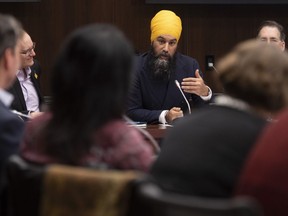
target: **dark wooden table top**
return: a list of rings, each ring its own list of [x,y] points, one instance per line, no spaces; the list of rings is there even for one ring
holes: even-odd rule
[[[170,125],[158,124],[154,124],[156,125],[148,125],[145,127],[142,128],[144,129],[151,134],[153,138],[157,140],[162,139],[165,135],[166,131],[172,128],[172,126]]]

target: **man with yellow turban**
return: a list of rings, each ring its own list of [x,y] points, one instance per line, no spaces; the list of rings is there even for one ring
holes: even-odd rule
[[[190,107],[194,107],[202,105],[211,98],[212,93],[209,87],[205,85],[199,71],[199,65],[196,60],[180,53],[176,51],[179,39],[181,35],[182,27],[181,19],[173,12],[168,10],[161,10],[155,15],[151,21],[151,50],[137,57],[137,66],[133,84],[128,102],[128,107],[127,114],[133,121],[143,121],[150,124],[157,123],[171,123],[176,119],[182,117],[185,112],[190,111]],[[180,91],[175,84],[175,79],[180,83],[186,98],[182,96]]]

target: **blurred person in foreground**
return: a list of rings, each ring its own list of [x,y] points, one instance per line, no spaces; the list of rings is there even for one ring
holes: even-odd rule
[[[133,55],[133,49],[129,42],[120,30],[110,25],[98,24],[83,27],[73,32],[66,41],[57,59],[52,75],[52,95],[53,101],[50,111],[34,119],[28,123],[24,139],[21,148],[21,154],[24,159],[41,164],[58,163],[94,167],[101,167],[115,169],[134,169],[146,171],[152,162],[153,152],[151,147],[134,127],[129,126],[122,118],[124,111],[127,94],[130,84],[131,71]]]
[[[21,36],[22,30],[22,26],[13,16],[0,14],[0,215],[4,215],[3,210],[2,202],[5,201],[3,197],[4,195],[4,188],[6,184],[6,179],[4,173],[5,169],[5,165],[9,156],[18,152],[20,141],[22,137],[24,126],[23,121],[9,110],[9,106],[13,99],[12,95],[6,91],[12,84],[16,76],[15,75],[20,63],[20,54],[19,39]]]
[[[250,196],[256,199],[262,207],[265,216],[282,216],[288,214],[288,208],[287,204],[288,198],[288,184],[287,186],[288,178],[288,135],[287,131],[288,119],[288,110],[286,109],[277,117],[278,121],[267,126],[260,137],[254,148],[252,149],[239,179],[238,185],[235,191],[235,195],[241,195]]]
[[[285,87],[288,85],[288,57],[286,52],[282,52],[278,47],[252,40],[244,42],[234,48],[228,55],[221,59],[217,66],[219,78],[225,89],[225,94],[215,98],[215,104],[199,110],[192,115],[178,122],[165,138],[162,147],[161,153],[152,167],[151,172],[159,184],[165,189],[176,192],[204,197],[213,197],[226,198],[231,197],[243,165],[250,151],[264,127],[277,112],[287,105],[287,91]]]
[[[136,68],[134,82],[129,96],[127,114],[132,120],[146,122],[150,124],[165,123],[171,124],[175,120],[184,116],[184,114],[189,113],[189,108],[175,82],[176,79],[181,86],[187,99],[191,109],[202,106],[211,99],[212,93],[211,89],[205,84],[198,63],[195,59],[177,52],[178,43],[182,32],[182,23],[180,17],[176,15],[173,11],[167,10],[161,10],[152,18],[150,27],[151,31],[151,47],[150,51],[136,57]]]

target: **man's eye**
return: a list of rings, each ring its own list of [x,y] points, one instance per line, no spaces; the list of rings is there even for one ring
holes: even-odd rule
[[[170,47],[171,46],[174,46],[176,43],[176,41],[171,41],[173,42],[169,42]]]

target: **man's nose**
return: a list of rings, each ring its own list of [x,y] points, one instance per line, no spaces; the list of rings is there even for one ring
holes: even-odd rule
[[[30,53],[30,56],[36,56],[36,54],[33,48]]]
[[[164,45],[163,51],[168,52],[169,44],[167,41]]]

